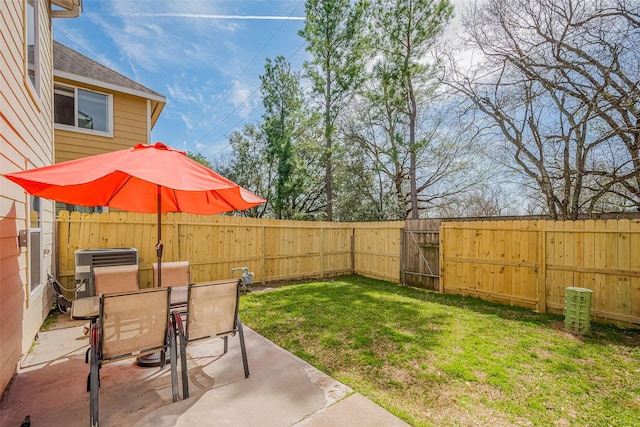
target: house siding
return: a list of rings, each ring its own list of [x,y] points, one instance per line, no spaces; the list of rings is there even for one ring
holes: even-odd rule
[[[56,163],[132,147],[139,143],[148,143],[147,108],[147,99],[123,93],[106,90],[102,88],[78,83],[65,79],[56,78],[54,82],[71,85],[113,95],[113,137],[88,134],[61,129],[55,129],[55,159]]]
[[[38,95],[31,92],[25,79],[24,54],[24,12],[25,2],[21,0],[9,1],[0,1],[0,128],[0,172],[5,173],[47,165],[53,163],[52,86],[52,40],[50,11],[51,7],[49,0],[38,0],[39,26],[38,33],[40,46],[38,61],[40,69],[40,85]],[[51,306],[52,296],[46,284],[46,274],[53,269],[53,203],[43,200],[41,226],[43,236],[41,257],[43,285],[30,293],[28,255],[27,249],[18,247],[17,232],[28,228],[28,195],[18,186],[4,178],[0,178],[0,394],[4,392],[15,373],[21,356],[27,352]]]

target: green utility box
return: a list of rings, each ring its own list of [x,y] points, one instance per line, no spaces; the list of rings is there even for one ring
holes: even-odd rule
[[[566,287],[565,316],[565,330],[573,333],[586,334],[590,333],[590,319],[591,303],[593,291],[589,289],[577,287]]]

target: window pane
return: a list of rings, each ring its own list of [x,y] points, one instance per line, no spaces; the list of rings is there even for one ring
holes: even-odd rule
[[[41,205],[41,201],[40,197],[29,195],[30,203],[30,228],[40,228]]]
[[[56,86],[54,92],[54,122],[56,123],[73,126],[75,125],[74,114],[75,110],[74,103],[74,89],[64,87]]]
[[[108,121],[107,106],[108,96],[78,89],[78,128],[92,129],[107,132],[108,130]]]
[[[27,29],[27,72],[32,84],[36,87],[36,37],[35,30],[36,20],[34,0],[28,0],[26,7]]]
[[[41,275],[41,231],[38,229],[34,229],[29,231],[30,245],[29,249],[30,255],[30,290],[32,292],[42,284]]]
[[[41,198],[29,195],[29,210],[30,214],[29,225],[29,249],[30,291],[33,291],[42,284],[41,271],[42,247],[41,219],[42,213]]]

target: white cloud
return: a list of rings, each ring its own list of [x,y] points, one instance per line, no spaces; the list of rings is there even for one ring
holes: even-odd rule
[[[175,81],[171,86],[166,86],[167,94],[166,94],[174,103],[197,105],[202,106],[203,102],[202,97],[200,93],[191,91],[189,86],[184,86]]]
[[[232,85],[229,95],[228,94],[229,101],[236,109],[239,114],[244,117],[251,113],[258,103],[259,94],[257,88],[249,86],[245,83],[238,80],[235,80]]]
[[[289,15],[304,14],[304,3],[299,0],[259,1],[235,0],[231,2],[157,0],[141,1],[125,0],[87,1],[82,14],[77,20],[57,21],[54,27],[70,47],[160,93],[167,97],[167,104],[153,131],[172,144],[189,143],[185,149],[210,149],[236,126],[243,126],[247,116],[256,117],[256,107],[260,108],[259,80],[258,75],[263,72],[264,58],[290,54],[297,46],[297,30],[302,25],[299,19],[288,19]]]

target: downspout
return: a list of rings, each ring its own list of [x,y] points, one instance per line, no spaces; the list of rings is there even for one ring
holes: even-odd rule
[[[82,10],[82,0],[52,0],[52,4],[59,6],[64,9],[51,9],[51,18],[75,18],[79,16]]]

